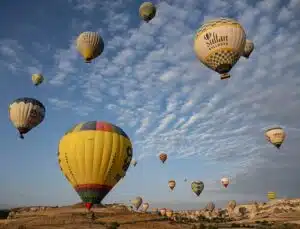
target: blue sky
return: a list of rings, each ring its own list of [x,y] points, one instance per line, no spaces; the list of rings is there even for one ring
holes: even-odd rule
[[[158,207],[173,206],[188,208],[198,208],[211,201],[221,204],[234,198],[239,201],[264,200],[268,190],[277,191],[279,196],[294,197],[299,196],[299,143],[300,125],[298,116],[300,111],[299,89],[300,35],[299,0],[267,0],[259,1],[233,0],[188,0],[156,1],[158,10],[157,17],[148,24],[141,22],[138,16],[138,8],[142,1],[129,0],[103,1],[90,0],[18,1],[2,0],[0,10],[0,27],[4,28],[0,34],[0,66],[1,72],[0,121],[2,129],[0,159],[1,176],[0,204],[17,205],[69,204],[79,201],[78,197],[61,173],[57,164],[56,152],[59,140],[66,130],[78,122],[92,120],[105,120],[120,126],[130,137],[134,146],[134,156],[138,161],[136,168],[130,168],[126,177],[106,198],[105,202],[126,202],[138,195]],[[205,67],[197,60],[193,51],[193,37],[196,30],[205,20],[221,16],[237,18],[246,30],[248,38],[254,41],[256,49],[248,60],[241,58],[232,71],[232,78],[221,82],[218,75]],[[37,98],[45,104],[47,111],[45,120],[41,125],[27,134],[24,141],[18,139],[16,131],[8,120],[7,107],[16,98],[25,96]],[[74,42],[79,33],[84,31],[98,31],[104,39],[105,47],[103,54],[90,65],[85,64],[75,49]],[[287,132],[288,136],[280,152],[266,143],[263,134],[265,129],[274,125],[281,125]],[[184,179],[205,181],[205,190],[197,200]],[[37,89],[31,84],[31,73],[42,72],[46,79]],[[157,158],[158,151],[164,151],[169,154],[168,163],[162,167]],[[221,188],[220,179],[223,175],[232,178],[232,183],[227,191]],[[169,178],[178,181],[174,192],[170,193],[167,186]]]

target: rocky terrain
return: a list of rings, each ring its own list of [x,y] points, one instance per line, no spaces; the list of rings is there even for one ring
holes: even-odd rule
[[[223,209],[215,209],[213,205],[203,209],[188,211],[175,211],[171,217],[161,216],[158,210],[147,212],[136,212],[121,204],[101,205],[94,207],[95,217],[93,218],[89,217],[90,213],[85,210],[83,204],[61,207],[54,207],[40,206],[21,208],[16,208],[9,211],[2,211],[1,216],[3,218],[0,222],[0,228],[14,229],[28,229],[43,228],[47,229],[58,228],[62,228],[69,229],[74,228],[78,229],[89,228],[108,228],[112,229],[117,228],[134,228],[138,229],[151,228],[191,228],[189,229],[212,228],[300,228],[300,199],[282,199],[261,203],[255,202],[247,204],[237,205],[232,201]]]

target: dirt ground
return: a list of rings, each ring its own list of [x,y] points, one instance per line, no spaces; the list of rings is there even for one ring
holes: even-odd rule
[[[133,213],[128,211],[103,208],[95,209],[96,220],[92,223],[86,216],[86,210],[81,208],[80,209],[64,208],[56,208],[38,212],[27,212],[23,213],[12,220],[0,220],[0,229],[79,229],[86,229],[90,228],[99,229],[107,229],[109,224],[115,222],[120,223],[119,229],[192,229],[192,224],[179,224],[166,220],[163,218],[154,214],[146,213]],[[227,224],[219,225],[218,228],[235,228],[232,223],[240,224],[239,228],[243,228],[243,224],[255,226],[255,221],[271,221],[295,223],[300,223],[300,212],[294,212],[296,213],[282,214],[273,218],[249,220],[238,221]]]

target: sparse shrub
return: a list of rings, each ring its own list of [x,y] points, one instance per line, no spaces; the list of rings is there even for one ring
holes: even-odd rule
[[[300,225],[287,223],[283,223],[285,224],[275,225],[271,228],[278,229],[299,229],[300,227]]]
[[[19,229],[26,229],[26,226],[24,225],[20,225],[16,228]]]
[[[283,211],[280,209],[276,207],[273,211],[274,214],[282,213]]]
[[[260,223],[263,225],[268,225],[269,223],[269,222],[265,220]]]
[[[121,225],[117,222],[113,222],[109,224],[105,227],[108,229],[116,229]]]
[[[205,224],[201,223],[200,223],[198,227],[198,229],[206,229],[206,228]]]
[[[206,228],[211,229],[218,229],[218,226],[216,225],[210,225]]]
[[[260,221],[255,221],[256,224],[260,224],[262,222]]]
[[[191,227],[191,229],[198,229],[196,225],[194,223]]]
[[[233,228],[239,228],[240,226],[240,224],[234,223],[232,223],[231,226]]]

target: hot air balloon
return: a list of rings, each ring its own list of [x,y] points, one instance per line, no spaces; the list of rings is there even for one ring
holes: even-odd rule
[[[268,192],[267,195],[268,200],[271,200],[276,199],[276,193],[274,192]]]
[[[137,165],[137,161],[136,160],[132,160],[132,165],[135,167]]]
[[[226,189],[229,184],[229,178],[225,177],[224,177],[221,179],[221,183]]]
[[[176,184],[175,180],[170,180],[169,182],[168,180],[168,185],[171,190],[173,190],[175,188]]]
[[[159,159],[163,162],[161,163],[165,163],[165,161],[166,161],[168,157],[167,154],[163,153],[162,153],[159,155]]]
[[[187,179],[185,177],[184,182],[187,182]]]
[[[170,218],[173,216],[173,210],[171,209],[167,209],[166,211],[166,215],[169,219]]]
[[[212,212],[215,208],[215,204],[213,202],[209,202],[206,207],[207,210]]]
[[[159,214],[159,209],[157,208],[153,208],[152,211],[152,213],[157,214]]]
[[[78,51],[83,57],[86,63],[89,63],[94,59],[99,56],[100,56],[104,49],[104,43],[102,38],[98,33],[94,32],[82,32],[78,37],[76,41],[76,46]]]
[[[44,119],[46,110],[43,104],[39,101],[33,98],[29,98],[25,97],[23,98],[19,98],[12,102],[9,106],[9,117],[11,121],[15,127],[19,132],[21,140],[22,139],[23,139],[25,134],[35,127],[39,125]]]
[[[143,203],[142,206],[142,211],[145,212],[147,211],[149,207],[149,203]]]
[[[226,79],[230,77],[229,73],[232,68],[237,62],[241,56],[243,54],[246,40],[246,35],[244,30],[241,24],[235,20],[227,18],[221,18],[217,19],[211,20],[203,24],[201,28],[198,29],[194,38],[194,50],[198,59],[205,65],[209,68],[215,71],[220,74],[221,79]]]
[[[32,81],[35,86],[37,86],[41,84],[44,80],[44,79],[43,75],[39,73],[40,74],[32,74]]]
[[[156,13],[156,7],[152,4],[154,3],[149,2],[146,2],[142,3],[139,9],[139,14],[142,20],[143,20],[148,23],[151,20],[155,17]]]
[[[161,210],[160,208],[160,214],[163,216],[167,215],[166,214],[166,208],[162,208]]]
[[[227,207],[228,208],[233,210],[236,206],[236,204],[237,204],[235,200],[232,200],[228,202]]]
[[[204,188],[204,183],[201,181],[193,181],[191,185],[192,191],[198,196],[200,195]]]
[[[138,196],[139,197],[137,197],[133,200],[131,202],[133,206],[134,206],[137,211],[143,202],[142,198]]]
[[[246,43],[244,48],[243,57],[248,58],[250,57],[248,56],[250,56],[254,49],[254,45],[253,41],[249,40],[246,40]]]
[[[284,130],[280,127],[274,127],[265,131],[265,134],[266,140],[272,144],[279,149],[283,142],[284,142],[286,135]]]
[[[59,143],[58,154],[58,160],[61,170],[67,179],[71,184],[79,195],[82,200],[89,211],[93,204],[100,204],[103,199],[118,182],[121,178],[125,176],[132,159],[132,145],[130,139],[122,129],[108,122],[96,121],[89,121],[80,123],[72,127],[61,139]]]

